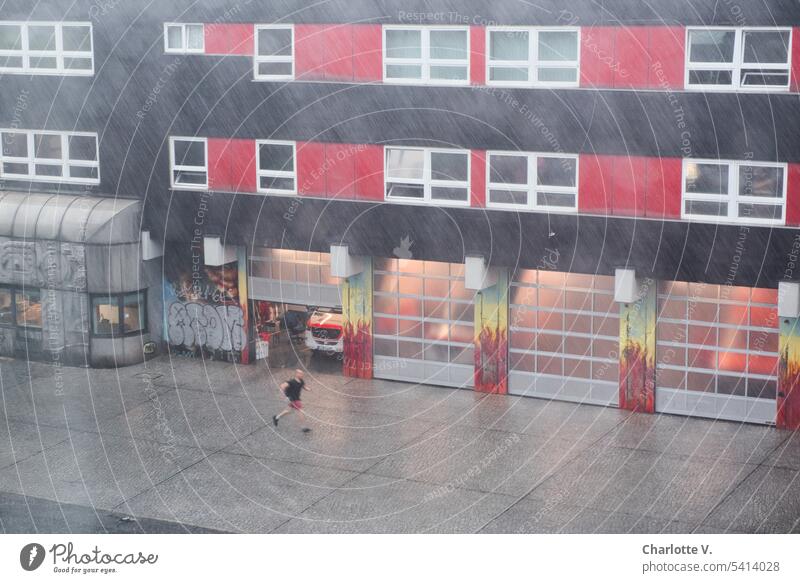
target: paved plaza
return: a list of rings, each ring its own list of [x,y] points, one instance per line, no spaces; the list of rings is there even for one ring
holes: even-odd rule
[[[312,432],[302,433],[296,419],[284,418],[276,429],[270,418],[285,405],[275,387],[291,375],[291,369],[162,356],[145,364],[113,370],[68,368],[0,358],[2,398],[0,421],[0,525],[5,532],[160,532],[351,533],[438,532],[451,533],[800,532],[800,435],[767,427],[672,416],[635,414],[614,409],[379,380],[343,378],[326,356],[308,360],[307,379],[312,391],[303,397]]]

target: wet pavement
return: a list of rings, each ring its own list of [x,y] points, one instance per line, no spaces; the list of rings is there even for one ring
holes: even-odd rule
[[[56,368],[49,364],[0,359],[0,526],[4,532],[616,532],[800,532],[800,435],[767,427],[673,416],[633,414],[614,409],[517,397],[485,395],[466,390],[341,377],[337,358],[291,351],[284,356],[273,354],[269,364],[242,365],[180,357],[160,357],[142,365],[115,370]],[[305,367],[311,392],[303,397],[312,432],[304,435],[296,419],[284,418],[276,429],[270,418],[285,405],[276,387],[298,365]]]

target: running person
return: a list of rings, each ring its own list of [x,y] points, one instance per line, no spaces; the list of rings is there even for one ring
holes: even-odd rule
[[[281,392],[289,401],[287,408],[272,418],[273,424],[277,427],[280,418],[294,411],[298,413],[301,423],[305,422],[305,416],[302,410],[302,403],[300,398],[302,390],[311,390],[305,384],[303,378],[304,374],[302,370],[297,369],[293,378],[281,384],[280,387]],[[303,427],[302,430],[305,433],[312,431],[307,427]]]

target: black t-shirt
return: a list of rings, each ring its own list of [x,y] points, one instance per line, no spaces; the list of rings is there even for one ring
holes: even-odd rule
[[[304,386],[304,380],[298,380],[293,378],[287,381],[287,387],[285,393],[286,397],[291,401],[299,401],[301,392]]]

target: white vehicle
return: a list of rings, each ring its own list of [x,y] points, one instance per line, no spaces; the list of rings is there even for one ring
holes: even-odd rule
[[[306,325],[305,342],[306,346],[315,351],[331,353],[343,353],[343,317],[341,308],[334,308],[320,307],[315,309],[309,318]]]

